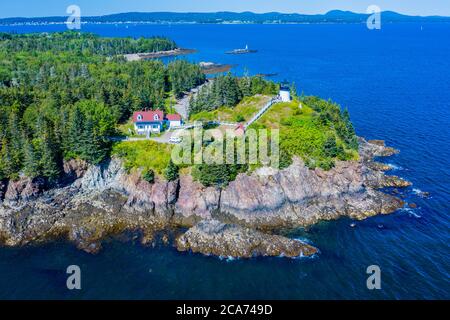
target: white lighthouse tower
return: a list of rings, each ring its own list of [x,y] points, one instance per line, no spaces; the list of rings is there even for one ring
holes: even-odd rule
[[[290,90],[289,86],[285,84],[281,84],[279,94],[279,96],[283,103],[284,102],[289,102],[291,101],[291,97]]]

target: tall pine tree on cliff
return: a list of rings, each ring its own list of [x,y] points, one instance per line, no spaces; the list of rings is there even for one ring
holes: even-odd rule
[[[39,161],[38,156],[34,147],[27,137],[22,140],[24,141],[23,148],[23,172],[27,177],[34,178],[38,176],[39,174]]]
[[[40,150],[40,163],[41,172],[44,177],[48,178],[50,182],[55,182],[59,176],[61,171],[57,144],[55,142],[55,138],[51,126],[47,123],[45,127],[45,131],[41,139]]]
[[[20,170],[22,161],[22,139],[21,126],[18,114],[17,108],[18,107],[14,106],[9,115],[8,128],[8,138],[9,154],[11,162],[11,169],[16,173]]]
[[[73,157],[81,156],[83,152],[83,141],[82,141],[84,125],[84,119],[85,121],[84,115],[79,107],[75,107],[70,118],[69,122],[69,126],[67,135],[68,149],[66,156],[70,158]]]
[[[4,137],[1,144],[0,157],[0,177],[1,179],[8,178],[12,178],[14,173],[16,172],[14,166],[10,150],[9,141],[5,138]]]
[[[173,181],[179,178],[179,170],[178,166],[175,165],[171,159],[167,167],[164,172],[164,174],[165,178],[169,181]]]
[[[97,164],[101,162],[106,157],[107,153],[105,148],[104,148],[102,139],[96,134],[94,127],[94,123],[91,118],[87,118],[84,125],[83,132],[81,139],[81,146],[82,144],[81,153],[81,158],[93,164]]]

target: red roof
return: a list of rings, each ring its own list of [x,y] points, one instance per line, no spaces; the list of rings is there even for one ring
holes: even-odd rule
[[[148,122],[163,121],[164,117],[164,115],[163,111],[159,110],[154,110],[156,111],[140,111],[134,112],[133,117],[133,122]]]
[[[172,121],[181,121],[181,115],[177,114],[169,114],[166,116],[167,120]]]

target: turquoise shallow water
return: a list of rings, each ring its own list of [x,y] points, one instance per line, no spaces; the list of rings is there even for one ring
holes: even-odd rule
[[[401,196],[418,205],[417,209],[402,209],[389,216],[378,216],[356,224],[356,228],[351,228],[349,219],[321,223],[306,231],[302,230],[292,236],[307,239],[322,251],[314,259],[296,259],[270,258],[228,261],[186,253],[182,255],[169,247],[146,248],[130,241],[108,241],[99,255],[92,256],[79,251],[69,244],[60,243],[16,249],[0,248],[0,298],[62,298],[203,299],[283,299],[360,299],[450,298],[449,200],[450,178],[449,160],[450,154],[450,24],[402,24],[384,25],[382,31],[370,31],[363,25],[340,25],[85,25],[83,30],[107,36],[139,36],[164,35],[174,38],[182,47],[199,49],[198,53],[186,59],[236,64],[235,73],[278,73],[274,79],[295,82],[299,91],[332,99],[349,109],[358,134],[368,138],[384,139],[388,144],[401,150],[401,154],[382,160],[397,167],[391,172],[413,182],[414,186],[404,190]],[[65,289],[65,267],[75,263],[83,269],[82,290],[74,293]],[[375,264],[382,270],[382,291],[369,291],[366,287],[366,267]],[[30,32],[63,30],[63,26],[28,26],[24,27],[0,27],[0,31]],[[260,51],[256,54],[240,56],[224,55],[225,51],[247,45]],[[429,198],[422,198],[421,191],[431,192]]]

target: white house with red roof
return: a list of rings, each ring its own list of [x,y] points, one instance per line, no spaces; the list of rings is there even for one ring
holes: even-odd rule
[[[138,111],[134,112],[133,117],[133,121],[135,128],[136,133],[140,134],[159,133],[165,130],[165,128],[171,128],[178,127],[182,125],[182,117],[178,114],[169,114],[165,115],[163,111],[159,110],[152,111]]]

